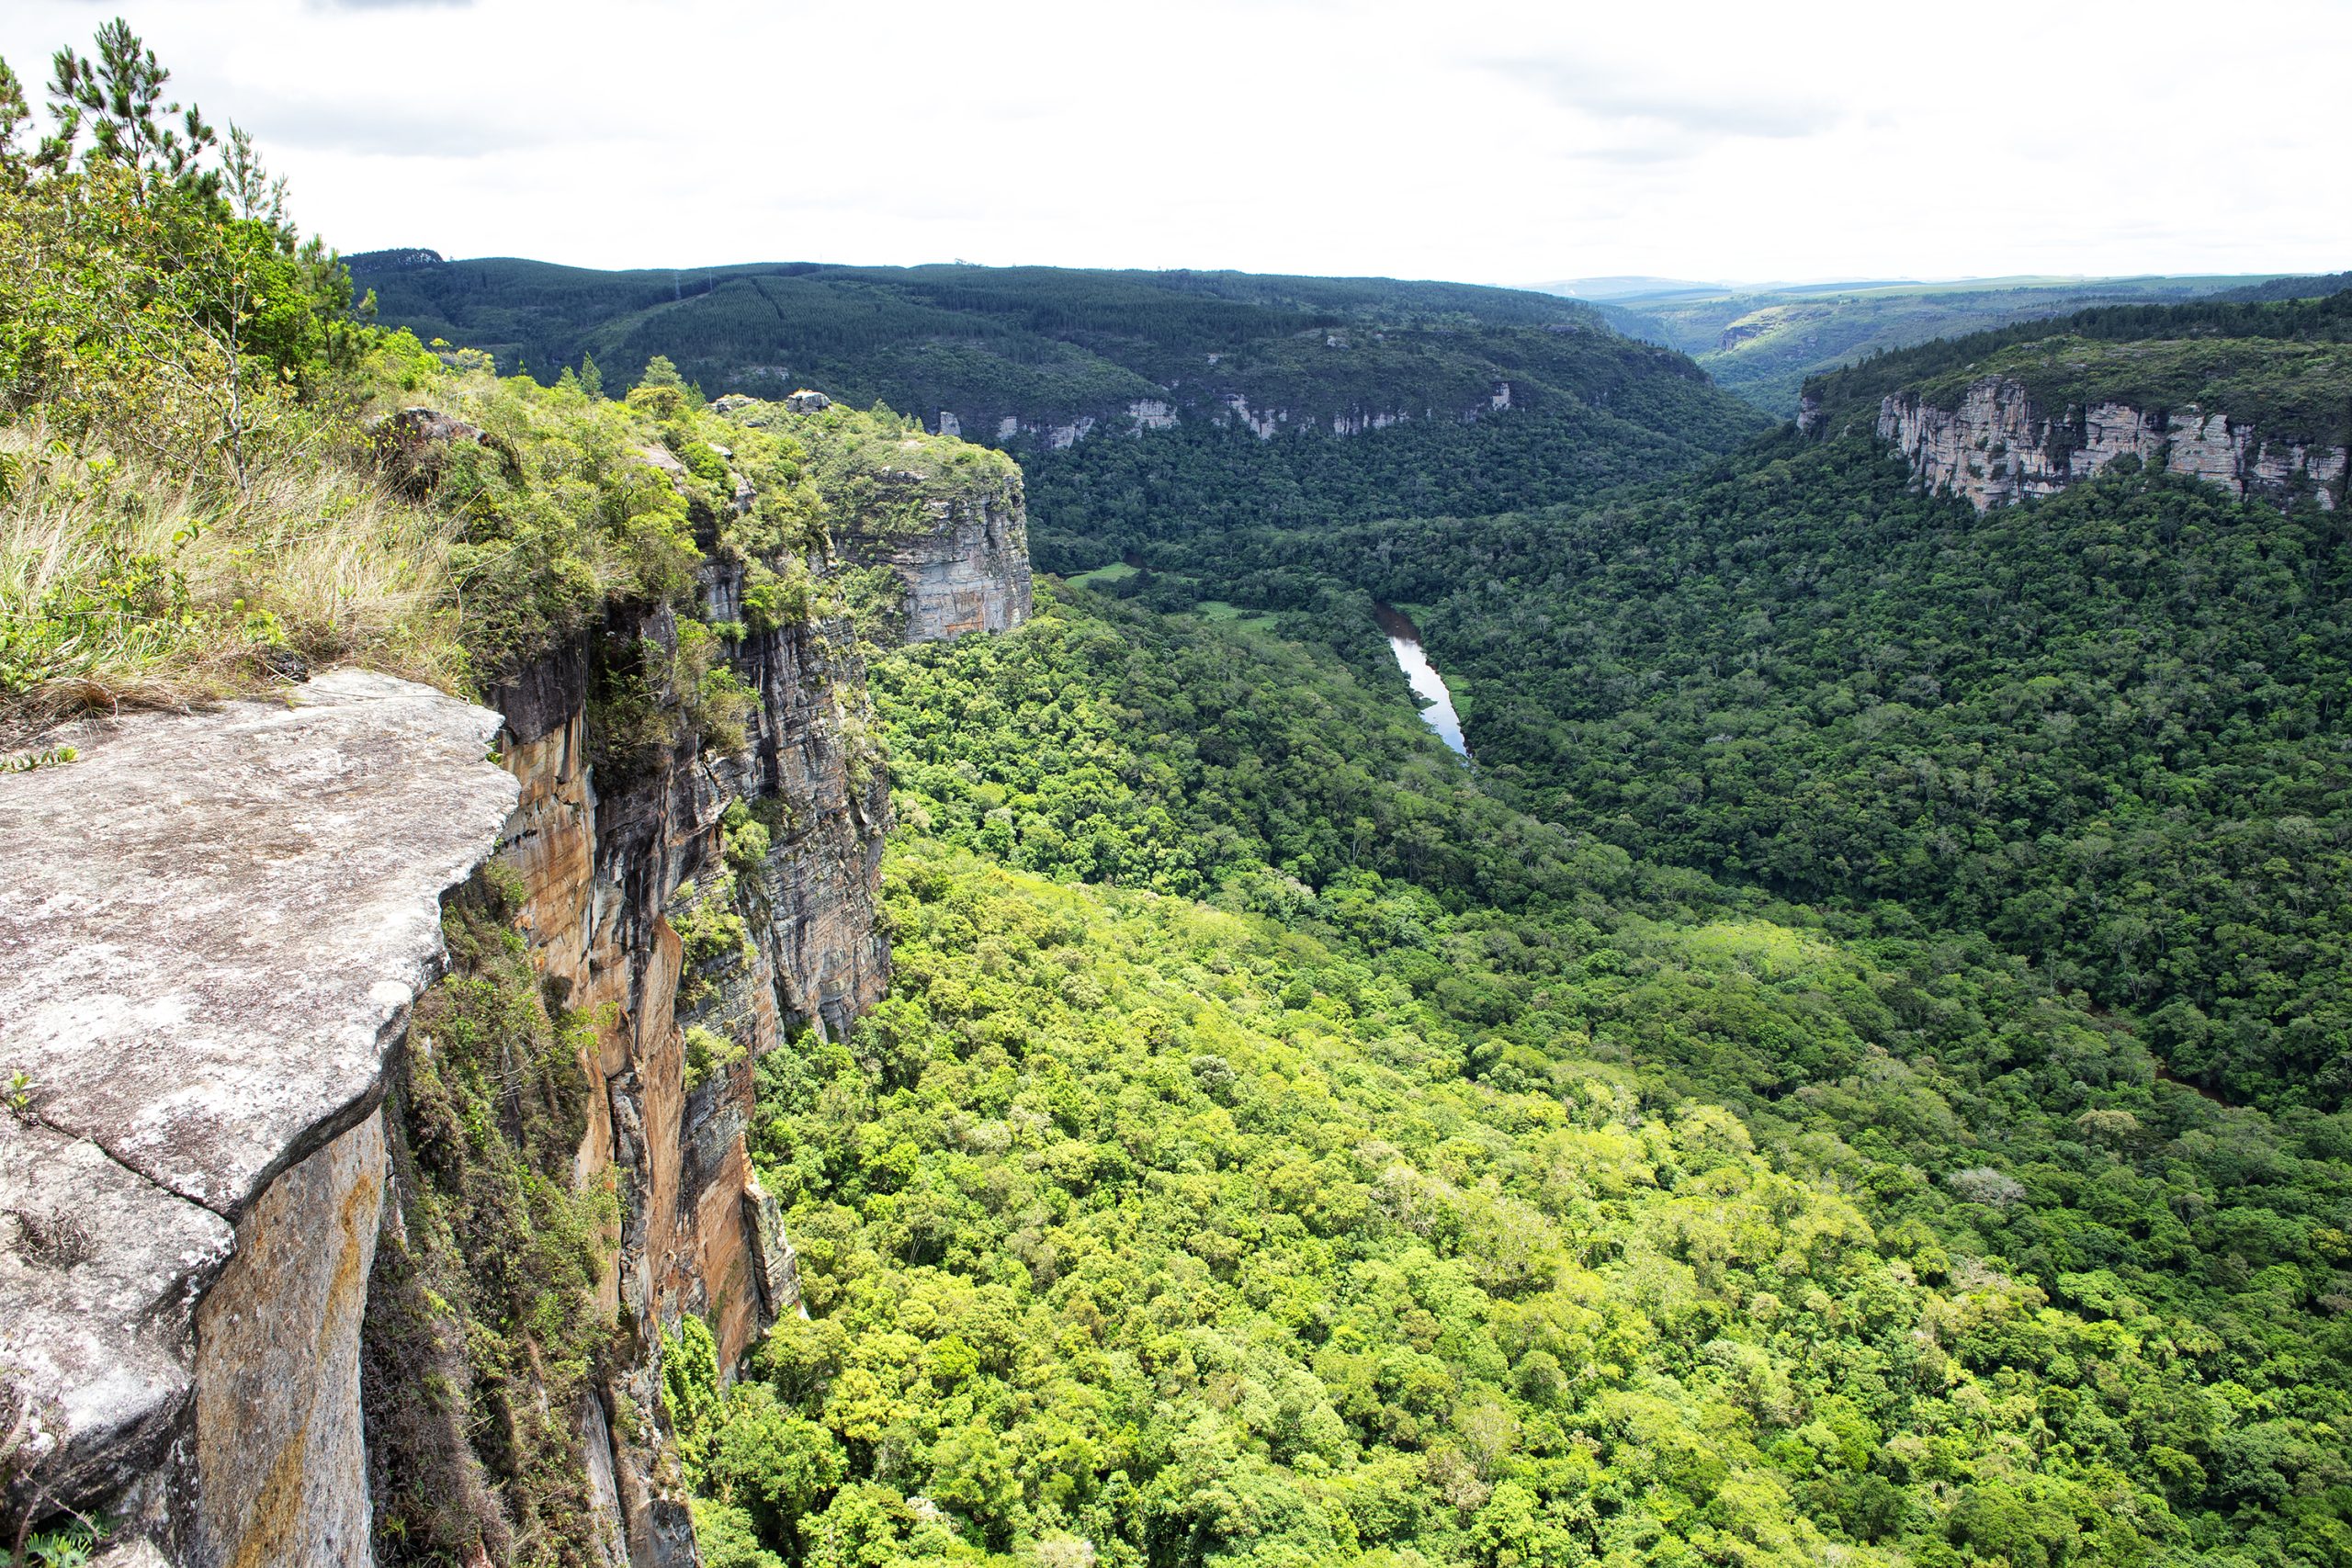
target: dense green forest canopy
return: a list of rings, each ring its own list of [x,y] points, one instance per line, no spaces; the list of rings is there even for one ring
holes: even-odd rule
[[[1544,818],[1604,836],[1634,852],[1815,900],[1898,908],[1931,928],[1987,932],[2108,1005],[2148,1009],[2174,1071],[2233,1095],[2338,1106],[2352,1089],[2352,1022],[2343,1012],[2352,780],[2339,742],[2352,656],[2343,521],[2311,505],[2288,513],[2188,480],[2128,473],[1980,520],[1962,504],[1913,495],[1903,470],[1857,437],[1820,446],[1789,434],[1683,482],[1578,513],[1219,536],[1220,573],[1195,567],[1193,595],[1305,607],[1338,577],[1418,610],[1430,648],[1450,677],[1487,783]]]
[[[1423,731],[1394,687],[1288,637],[1310,615],[1242,626],[1052,591],[1021,632],[888,654],[875,670],[903,824],[885,872],[899,969],[892,995],[844,1045],[808,1042],[763,1062],[756,1155],[800,1250],[812,1321],[782,1324],[725,1394],[690,1334],[671,1360],[706,1548],[718,1568],[954,1559],[1131,1563],[1887,1562],[2345,1562],[2352,1473],[2346,1466],[2346,1118],[2231,1110],[2161,1077],[2128,1015],[2098,1010],[1990,944],[1822,918],[1514,813]]]
[[[1644,379],[1620,387],[1600,405],[1568,400],[1470,423],[1415,422],[1343,437],[1315,430],[1262,441],[1246,432],[1203,423],[1121,440],[1089,440],[1061,450],[1020,449],[1031,502],[1033,556],[1045,570],[1080,571],[1141,553],[1179,564],[1202,561],[1217,570],[1236,564],[1220,541],[1269,530],[1326,531],[1396,516],[1471,515],[1592,499],[1619,486],[1690,468],[1736,446],[1757,430],[1761,419],[1715,400],[1694,398],[1686,383]]]

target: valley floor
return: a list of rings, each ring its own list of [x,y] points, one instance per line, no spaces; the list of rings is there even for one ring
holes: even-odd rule
[[[2107,1562],[2346,1561],[2346,1235],[2327,1222],[2352,1181],[2346,1118],[2270,1120],[2166,1081],[2131,1029],[1981,942],[1895,938],[1633,859],[1510,812],[1449,760],[1394,690],[1296,645],[1063,590],[1019,633],[890,654],[875,669],[903,823],[885,867],[898,969],[891,995],[849,1038],[763,1061],[755,1155],[798,1247],[812,1319],[778,1326],[741,1383],[678,1401],[705,1414],[684,1438],[714,1565],[961,1559],[1157,1563]]]

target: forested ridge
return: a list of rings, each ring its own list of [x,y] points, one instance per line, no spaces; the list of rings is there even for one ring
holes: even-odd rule
[[[1928,402],[1950,407],[1969,381],[1991,375],[2021,381],[2047,410],[2110,400],[2154,411],[2195,404],[2294,440],[2343,445],[2352,432],[2352,292],[2319,293],[2305,297],[2226,298],[2182,304],[2111,306],[1953,337],[1883,354],[1806,380],[1803,395],[1819,409],[1821,429],[1871,429],[1882,398],[1893,392],[1917,392]]]
[[[1334,395],[1380,393],[1399,366],[1363,364],[1393,333],[1418,388],[1485,397],[1492,389],[1480,338],[1526,329],[1614,339],[1589,307],[1532,292],[1442,283],[1201,272],[1128,272],[962,265],[874,268],[786,263],[609,274],[509,258],[419,264],[415,253],[396,253],[356,268],[387,321],[487,351],[547,375],[592,353],[618,385],[629,384],[656,354],[669,357],[712,391],[776,392],[779,376],[860,403],[884,398],[903,408],[1060,422],[1205,382],[1251,393],[1259,404],[1312,400],[1302,416],[1344,410]],[[1634,356],[1686,367],[1679,356],[1627,344]]]
[[[1044,570],[1078,572],[1139,553],[1234,576],[1225,541],[1266,531],[1299,530],[1326,538],[1349,525],[1405,516],[1474,515],[1518,509],[1530,502],[1572,502],[1702,463],[1752,434],[1758,423],[1717,407],[1695,407],[1672,385],[1651,382],[1620,388],[1603,403],[1541,406],[1469,423],[1416,422],[1344,437],[1315,430],[1261,442],[1249,433],[1204,423],[1121,439],[1089,440],[1059,451],[1019,450],[1032,499],[1034,556]]]

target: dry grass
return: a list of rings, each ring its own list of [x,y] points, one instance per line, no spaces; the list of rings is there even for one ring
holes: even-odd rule
[[[141,463],[77,457],[31,429],[0,430],[0,745],[25,746],[61,722],[126,706],[186,706],[285,684],[289,652],[314,667],[353,661],[456,689],[467,684],[449,571],[450,520],[400,502],[369,475],[324,452],[296,453],[255,473],[248,491],[199,485]]]

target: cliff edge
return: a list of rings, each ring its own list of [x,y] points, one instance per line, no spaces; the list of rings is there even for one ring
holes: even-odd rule
[[[320,677],[277,704],[244,701],[204,716],[138,715],[79,738],[80,761],[0,778],[0,832],[11,848],[0,900],[0,1077],[16,1085],[0,1128],[0,1375],[22,1437],[8,1499],[15,1512],[64,1503],[100,1507],[185,1562],[366,1561],[370,1512],[360,1462],[359,1326],[386,1178],[380,1098],[413,1003],[443,964],[439,898],[490,855],[517,796],[515,779],[486,758],[498,716],[408,682],[346,670]]]
[[[0,1479],[8,1523],[104,1516],[109,1564],[506,1562],[530,1540],[559,1540],[600,1568],[691,1568],[700,1558],[665,1416],[663,1363],[695,1318],[724,1378],[774,1320],[800,1307],[795,1253],[746,1151],[758,1060],[804,1036],[839,1040],[884,991],[890,950],[876,914],[889,791],[865,688],[864,648],[1018,626],[1031,597],[1019,472],[1007,458],[855,414],[827,420],[765,405],[808,487],[770,492],[728,468],[732,451],[680,442],[730,483],[736,519],[817,519],[805,559],[711,547],[675,600],[609,599],[593,621],[510,671],[479,707],[411,682],[345,669],[267,700],[91,725],[75,762],[0,776],[0,821],[17,874],[0,896]],[[673,452],[648,447],[643,462],[716,544],[726,516]]]

